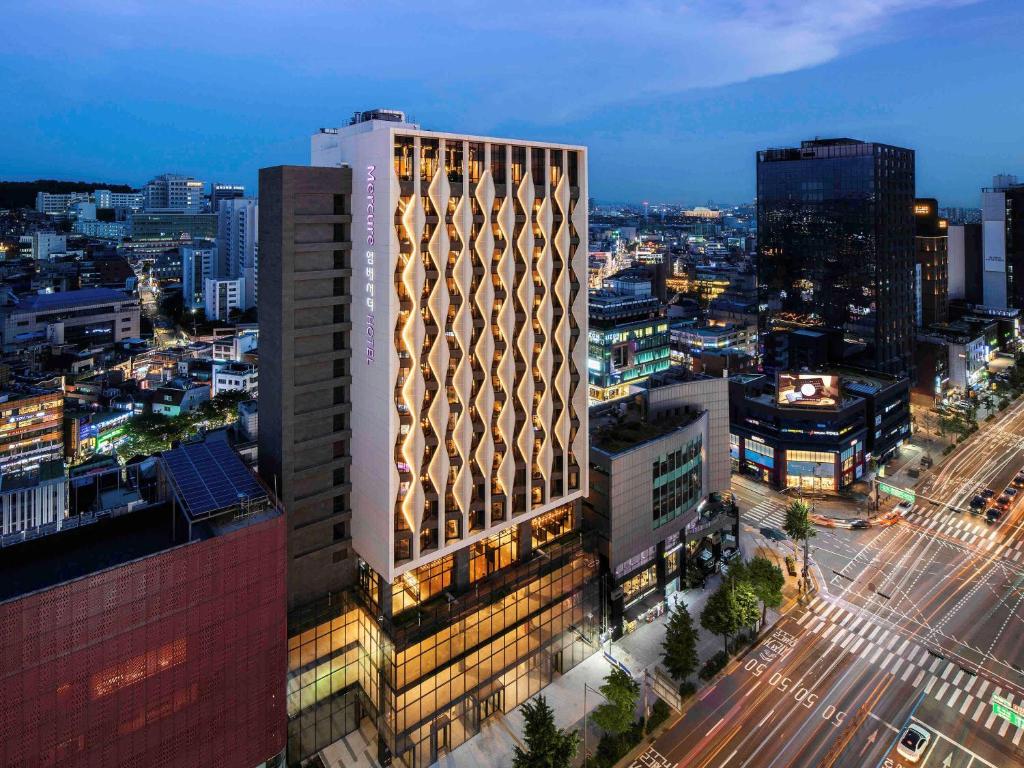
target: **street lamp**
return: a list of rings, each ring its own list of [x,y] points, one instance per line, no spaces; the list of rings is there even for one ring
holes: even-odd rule
[[[588,756],[587,749],[587,719],[588,715],[587,704],[587,691],[589,690],[598,695],[607,702],[607,698],[599,691],[592,688],[585,681],[584,686],[584,703],[583,722],[582,726],[583,730],[583,756],[584,766],[586,766]]]
[[[193,337],[197,336],[196,323],[196,318],[197,308],[193,307],[191,311],[193,320]]]

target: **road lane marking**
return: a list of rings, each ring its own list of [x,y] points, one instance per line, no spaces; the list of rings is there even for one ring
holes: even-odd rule
[[[1001,767],[989,762],[967,747],[944,733],[935,726],[911,714],[910,719],[934,733],[937,736],[950,744],[955,748],[972,757],[972,762],[968,765],[972,765],[975,760],[989,768],[999,768]],[[921,767],[924,768],[923,762]]]
[[[775,710],[773,709],[759,722],[755,728],[759,728],[774,714]]]

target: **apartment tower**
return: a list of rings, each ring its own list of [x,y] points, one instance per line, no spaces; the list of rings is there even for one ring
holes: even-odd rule
[[[578,505],[587,492],[587,222],[586,149],[579,147],[425,131],[394,111],[358,112],[349,125],[313,135],[311,169],[265,169],[261,176],[261,242],[267,230],[291,231],[290,224],[271,224],[295,201],[270,210],[267,195],[302,200],[298,193],[264,188],[289,172],[351,174],[350,218],[337,222],[349,261],[337,287],[344,293],[342,323],[319,356],[292,357],[291,382],[281,381],[280,407],[286,415],[315,407],[298,387],[320,379],[338,344],[351,354],[330,397],[350,410],[351,444],[324,436],[325,456],[303,460],[303,477],[335,475],[352,494],[339,499],[341,530],[328,525],[313,532],[293,524],[293,570],[316,566],[303,550],[332,546],[329,593],[293,599],[289,669],[289,760],[308,755],[369,718],[378,733],[378,759],[408,766],[427,766],[477,732],[485,718],[516,706],[596,649],[596,559],[585,551]],[[325,281],[295,281],[310,235],[284,235],[282,248],[263,247],[262,268],[281,277],[273,289],[261,283],[261,336],[289,337],[288,312],[267,308],[320,296]],[[274,451],[292,451],[297,439],[261,426],[261,460],[272,470]],[[301,471],[295,459],[282,474],[285,505]],[[292,342],[263,339],[260,363],[267,351]],[[318,578],[292,574],[292,583],[310,585]],[[264,312],[276,318],[264,329]]]

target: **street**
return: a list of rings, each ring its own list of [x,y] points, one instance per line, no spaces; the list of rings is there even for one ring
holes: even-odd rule
[[[1002,411],[919,482],[916,501],[896,525],[859,530],[819,529],[810,546],[819,593],[787,614],[657,739],[635,765],[774,768],[807,766],[976,768],[1024,765],[1024,731],[993,712],[992,696],[999,696],[1018,706],[1024,699],[1024,505],[1016,500],[998,522],[990,524],[967,508],[973,496],[987,487],[1000,494],[1024,463],[1024,400]],[[781,527],[788,498],[747,479],[733,478],[747,535],[757,536],[761,526]],[[903,728],[913,721],[932,735],[916,764],[897,754],[896,743]],[[848,517],[858,517],[851,504]]]

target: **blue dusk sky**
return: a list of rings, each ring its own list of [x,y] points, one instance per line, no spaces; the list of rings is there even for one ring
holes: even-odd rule
[[[592,194],[601,201],[744,202],[754,194],[754,152],[761,147],[791,145],[815,136],[849,136],[916,148],[918,195],[938,197],[943,205],[978,206],[979,190],[997,172],[1024,173],[1024,1],[1011,0],[550,0],[410,2],[341,0],[178,2],[118,0],[1,2],[5,46],[0,58],[0,93],[3,104],[0,179],[62,178],[140,184],[158,172],[186,172],[208,181],[241,182],[253,190],[259,166],[308,163],[308,136],[319,127],[344,124],[353,111],[379,106],[403,109],[426,128],[588,144]]]

